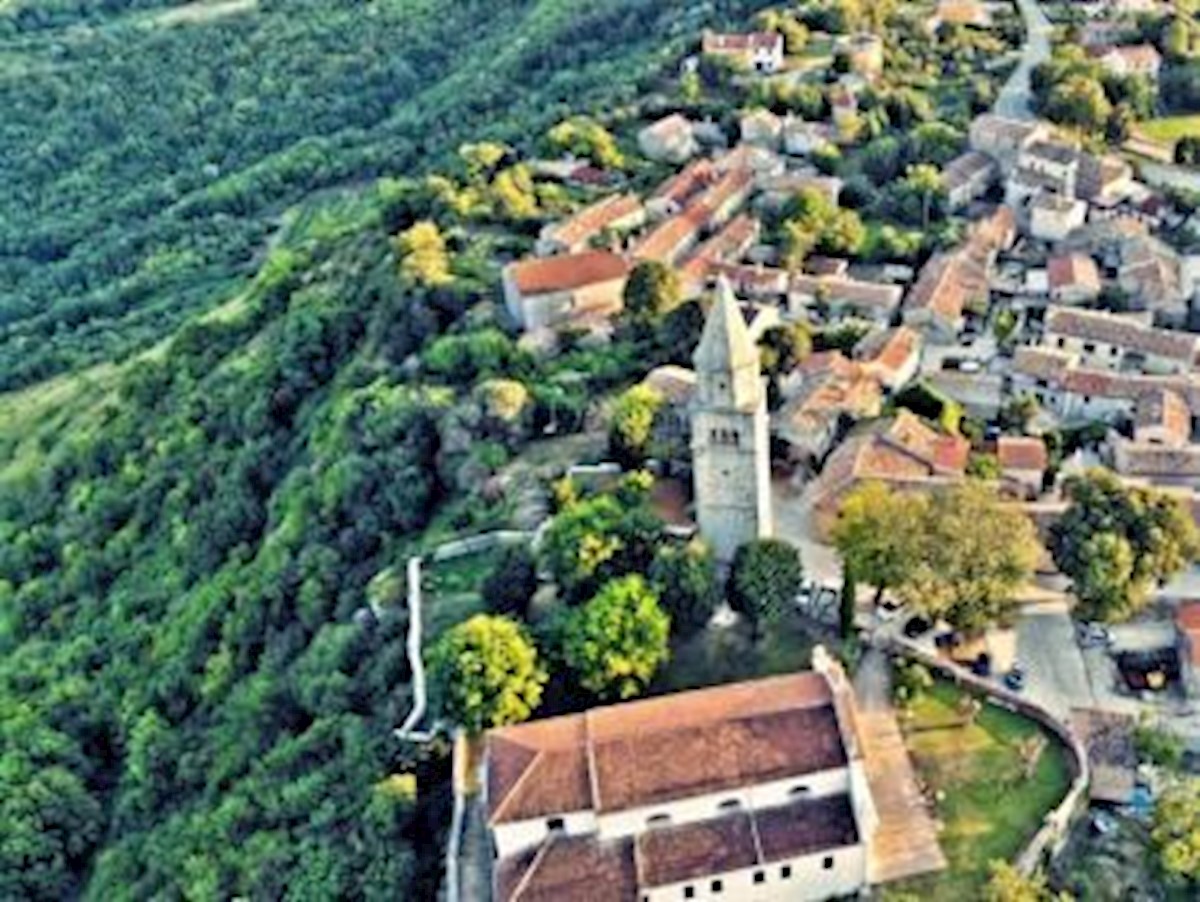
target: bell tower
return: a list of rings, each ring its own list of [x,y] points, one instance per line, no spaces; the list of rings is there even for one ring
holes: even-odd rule
[[[765,382],[761,374],[759,351],[752,340],[728,281],[721,277],[716,288],[716,302],[707,319],[693,359],[698,383],[691,413],[694,488],[700,533],[712,546],[718,563],[729,564],[740,544],[772,535],[768,420]]]

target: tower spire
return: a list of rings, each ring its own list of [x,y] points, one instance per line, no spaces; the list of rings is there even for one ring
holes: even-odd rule
[[[693,357],[694,366],[698,371],[715,372],[728,372],[751,366],[757,370],[759,366],[759,354],[743,318],[730,283],[725,276],[719,276],[716,287],[716,301],[706,320],[702,335]]]

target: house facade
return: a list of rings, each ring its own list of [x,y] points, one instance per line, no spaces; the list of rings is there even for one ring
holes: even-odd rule
[[[741,70],[763,73],[775,73],[784,66],[784,43],[782,35],[775,32],[755,32],[744,34],[732,34],[707,31],[702,36],[701,52],[705,55],[729,60]]]
[[[517,324],[526,331],[562,328],[590,318],[604,318],[623,309],[623,294],[631,266],[622,256],[605,251],[587,251],[582,253],[528,259],[508,264],[501,274],[507,310]]]

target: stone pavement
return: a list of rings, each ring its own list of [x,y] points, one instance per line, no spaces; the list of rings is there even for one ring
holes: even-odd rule
[[[867,777],[880,820],[868,862],[868,880],[873,885],[942,870],[947,867],[947,861],[938,843],[936,823],[922,796],[892,705],[890,666],[886,655],[876,648],[867,647],[854,678],[859,729],[863,743]]]

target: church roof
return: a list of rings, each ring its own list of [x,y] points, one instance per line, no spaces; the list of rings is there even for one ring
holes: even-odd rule
[[[749,367],[759,368],[759,352],[751,337],[739,308],[738,302],[727,279],[723,275],[717,280],[716,293],[716,302],[707,318],[701,338],[693,357],[696,370],[726,372]]]

